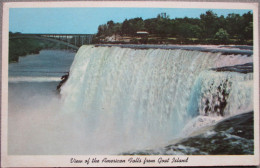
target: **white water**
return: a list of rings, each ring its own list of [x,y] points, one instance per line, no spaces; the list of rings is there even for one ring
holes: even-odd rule
[[[199,113],[199,116],[195,117],[186,125],[182,132],[182,136],[186,136],[203,127],[212,125],[228,117],[242,113],[246,112],[253,111],[253,73],[244,74],[235,72],[217,72],[210,70],[205,70],[198,76],[193,87],[191,95],[191,100],[188,106],[188,112],[193,112],[194,116]],[[223,116],[220,115],[220,109],[215,107],[219,107],[224,98],[227,103],[223,111]],[[209,110],[207,115],[205,112],[208,105]],[[229,95],[225,96],[221,93],[225,92],[225,93]]]
[[[22,82],[54,82],[52,81],[60,82],[61,78],[60,80],[60,77],[9,77],[9,82],[17,83]]]
[[[71,117],[72,122],[78,122],[78,126],[79,132],[74,134],[72,138],[85,137],[84,144],[80,147],[88,154],[116,154],[122,152],[147,148],[153,146],[162,144],[179,136],[184,126],[193,118],[199,115],[203,117],[204,101],[203,97],[207,97],[212,105],[214,101],[213,95],[217,94],[217,87],[226,80],[233,83],[229,87],[225,88],[229,93],[227,101],[227,105],[224,112],[227,116],[253,109],[253,101],[252,74],[240,74],[233,72],[216,72],[208,70],[211,68],[227,66],[252,62],[252,57],[233,55],[228,56],[217,53],[210,53],[195,51],[154,49],[140,50],[115,47],[104,47],[84,46],[78,51],[70,70],[70,76],[68,80],[62,88],[61,92],[63,107],[62,112]],[[220,117],[210,116],[214,118],[209,123],[218,119]],[[205,125],[209,125],[207,121]]]
[[[209,101],[209,106],[211,106],[211,109],[214,109],[214,105],[219,105],[220,103],[225,97],[221,94],[224,90],[228,94],[227,99],[227,105],[224,111],[225,116],[235,115],[244,112],[253,111],[253,73],[244,74],[233,72],[227,72],[217,73],[213,71],[207,71],[200,74],[201,80],[201,92],[203,95],[198,99],[200,100],[199,105],[199,112],[202,116],[204,114],[205,102],[207,98]],[[219,96],[220,100],[217,100]]]

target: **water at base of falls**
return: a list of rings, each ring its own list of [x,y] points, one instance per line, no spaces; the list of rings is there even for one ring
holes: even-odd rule
[[[88,137],[84,142],[89,145],[85,150],[92,154],[117,154],[126,151],[134,151],[139,149],[150,148],[155,146],[164,144],[175,138],[183,137],[182,131],[186,124],[197,116],[208,116],[215,117],[216,121],[226,116],[230,116],[244,110],[253,110],[252,87],[252,73],[247,74],[243,74],[231,72],[223,72],[219,73],[209,69],[214,68],[252,62],[252,57],[240,55],[222,55],[219,53],[179,50],[149,49],[144,50],[115,47],[104,47],[84,46],[78,51],[70,70],[70,77],[61,90],[64,112],[72,117],[76,115],[81,116],[80,120],[84,120],[83,124],[84,132]],[[216,97],[223,98],[222,91],[224,90],[229,93],[225,98],[226,108],[220,109],[215,108],[217,104],[222,102],[216,101]],[[239,91],[246,92],[236,100],[237,89],[241,87]],[[205,104],[204,99],[208,99],[208,107],[212,109],[205,113]],[[223,86],[223,81],[228,81],[229,85]],[[208,125],[206,121],[202,126]],[[239,102],[239,108],[235,105]],[[238,82],[242,84],[237,86]],[[248,84],[242,85],[243,82]],[[201,81],[197,80],[201,77]],[[217,87],[221,87],[218,91]]]

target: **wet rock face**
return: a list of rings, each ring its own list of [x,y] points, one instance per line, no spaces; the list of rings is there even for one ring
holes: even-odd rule
[[[230,86],[233,84],[227,79],[225,79],[222,81],[217,85],[216,85],[213,83],[212,82],[210,86],[207,90],[206,89],[202,95],[201,104],[201,115],[206,116],[225,116],[224,111],[227,104],[227,100],[229,96],[230,90]]]
[[[216,125],[215,129],[216,131],[229,130],[228,132],[236,136],[247,139],[254,139],[254,135],[253,131],[254,127],[253,112],[249,112],[249,113],[242,114],[232,117],[221,122]],[[228,127],[231,125],[232,125],[232,127]]]
[[[165,147],[166,153],[170,153],[171,152],[176,151],[180,152],[184,154],[203,154],[215,155],[219,154],[224,155],[224,154],[233,155],[254,154],[254,139],[253,116],[253,112],[249,112],[244,114],[238,115],[225,120],[217,124],[214,129],[197,136],[185,139],[180,142],[176,144]],[[187,150],[192,148],[196,148],[193,150]],[[190,151],[188,153],[184,150]]]
[[[66,82],[69,76],[69,72],[67,72],[67,74],[62,76],[61,79],[61,80],[56,89],[59,91],[60,91],[61,86]]]
[[[227,78],[226,80],[222,80],[224,81],[218,85],[220,86],[213,86],[213,84],[207,92],[211,92],[212,96],[213,97],[208,98],[208,97],[206,94],[202,95],[203,100],[204,102],[202,103],[204,107],[203,110],[205,116],[211,115],[211,114],[219,116],[225,116],[224,111],[227,104],[227,100],[229,96],[230,91],[230,87],[232,84]],[[229,66],[217,68],[210,69],[217,72],[234,72],[246,74],[248,73],[252,73],[253,71],[253,63],[248,63],[244,64],[231,66]],[[212,90],[217,90],[214,92],[210,91]]]

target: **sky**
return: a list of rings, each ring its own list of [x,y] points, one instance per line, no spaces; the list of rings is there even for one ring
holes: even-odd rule
[[[9,13],[9,31],[14,32],[28,33],[59,34],[93,34],[97,33],[98,27],[99,25],[104,24],[111,19],[115,22],[122,22],[126,19],[129,19],[137,17],[142,17],[143,19],[154,18],[159,14],[164,12],[172,18],[170,19],[187,17],[192,18],[199,18],[200,14],[204,13],[209,10],[211,10],[219,16],[222,15],[226,16],[230,13],[236,13],[241,15],[250,11],[251,10],[225,9],[208,9],[174,8],[10,8]]]

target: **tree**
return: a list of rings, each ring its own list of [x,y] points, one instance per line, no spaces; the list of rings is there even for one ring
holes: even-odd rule
[[[186,38],[198,38],[201,40],[196,40],[196,42],[210,42],[215,40],[215,42],[227,43],[231,38],[233,42],[241,44],[249,43],[253,37],[253,16],[251,11],[242,15],[232,13],[225,17],[222,14],[219,18],[213,11],[209,10],[207,12],[200,15],[200,18],[187,18],[189,17],[171,19],[166,13],[161,13],[155,18],[143,20],[140,16],[132,19],[125,19],[123,23],[115,23],[111,20],[104,24],[99,26],[98,29],[97,38],[100,38],[117,34],[131,36],[136,36],[136,31],[148,31],[149,33],[148,42],[152,40],[165,40],[175,42],[180,40],[189,43],[191,42]],[[177,40],[174,38],[179,38]]]
[[[202,37],[207,38],[212,38],[215,34],[217,30],[218,25],[217,20],[217,14],[213,13],[214,12],[210,10],[205,13],[207,14],[202,14],[200,15],[202,30],[203,32]]]
[[[229,41],[229,35],[226,30],[225,30],[222,28],[220,28],[216,33],[214,38],[217,40],[218,40],[218,42],[225,44]]]
[[[151,34],[157,34],[156,29],[157,31],[157,27],[158,23],[157,25],[157,19],[155,18],[151,18],[153,19],[148,19],[144,21],[144,26],[145,30],[149,32]]]
[[[171,33],[171,23],[170,19],[166,18],[162,18],[164,19],[157,19],[157,26],[155,27],[156,33],[157,34],[158,34],[162,37],[164,37]]]
[[[108,28],[106,24],[103,24],[98,27],[98,31],[97,36],[103,36],[101,35],[106,36],[107,34],[107,30]]]
[[[128,20],[126,18],[122,24],[121,31],[123,35],[124,35],[128,34],[130,30],[129,31],[130,27],[130,24]]]
[[[251,12],[247,12],[249,13],[243,14],[242,18],[243,16],[243,23],[244,23],[243,27],[243,31],[242,31],[246,40],[254,38],[253,37],[253,16]]]
[[[237,14],[231,13],[233,14],[228,14],[227,19],[226,17],[227,25],[227,31],[233,38],[237,38],[237,37],[241,38],[242,34],[241,32],[243,31],[242,24],[243,26],[243,18],[238,14]]]
[[[200,38],[201,36],[202,31],[200,27],[197,25],[191,25],[190,29],[191,33],[191,36],[189,37],[193,38],[191,37],[196,38]]]
[[[112,29],[114,25],[114,22],[111,20],[107,22],[107,25],[109,29]]]
[[[122,25],[121,30],[122,34],[127,35],[133,36],[135,35],[137,31],[141,30],[145,30],[145,25],[143,19],[140,17],[136,18],[135,18],[128,20],[126,18]]]
[[[113,33],[116,34],[120,34],[121,35],[122,34],[121,30],[122,24],[118,23],[116,23],[113,28]]]
[[[169,19],[169,15],[168,15],[165,13],[161,13],[157,15],[157,19]]]
[[[244,37],[248,40],[249,39],[253,39],[253,22],[250,22],[248,26],[246,28],[245,26]]]
[[[227,30],[227,23],[226,19],[222,14],[221,16],[217,18],[218,25],[217,29],[218,31],[221,27],[222,28],[226,30]]]

